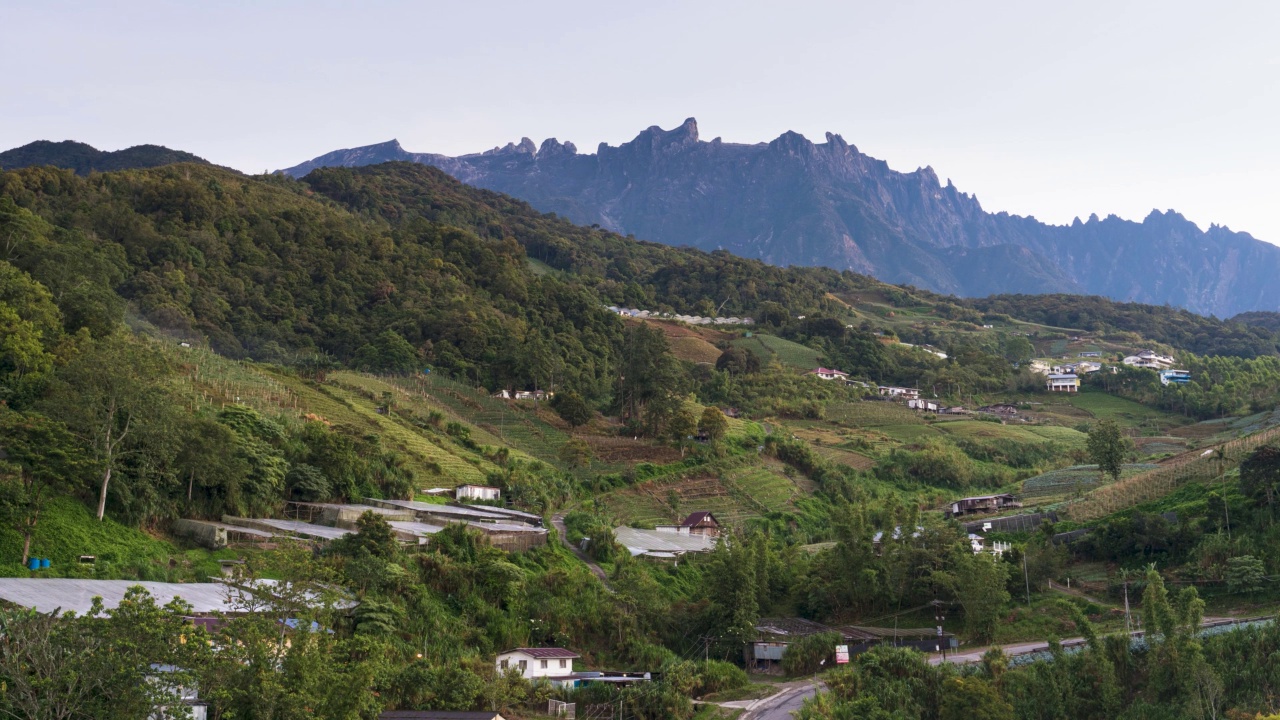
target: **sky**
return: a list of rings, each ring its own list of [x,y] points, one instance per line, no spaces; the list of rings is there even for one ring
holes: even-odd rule
[[[398,139],[408,151],[465,154],[528,138],[572,140],[582,153],[627,141],[650,124],[670,128],[696,116],[703,139],[761,143],[791,129],[817,141],[829,130],[902,172],[928,165],[993,211],[1006,211],[1060,224],[1094,213],[1140,220],[1153,209],[1175,209],[1204,228],[1214,222],[1280,244],[1277,114],[1280,109],[1280,2],[1092,2],[737,1],[359,2],[64,2],[60,0],[0,0],[0,150],[41,139],[82,141],[109,151],[147,142],[177,148],[249,173],[285,168],[332,150]]]

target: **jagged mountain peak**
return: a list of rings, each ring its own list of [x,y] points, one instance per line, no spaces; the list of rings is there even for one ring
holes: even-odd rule
[[[602,142],[594,154],[579,154],[574,146],[549,137],[539,148],[527,139],[484,153],[455,157],[368,148],[333,153],[284,171],[298,177],[321,165],[360,165],[406,159],[433,165],[465,182],[512,195],[581,224],[594,224],[649,240],[713,250],[721,248],[765,262],[849,269],[942,292],[969,296],[1011,292],[1088,292],[1122,300],[1177,305],[1223,317],[1247,310],[1280,310],[1280,248],[1216,227],[1205,233],[1176,212],[1154,212],[1140,223],[1091,213],[1086,221],[1057,226],[1005,212],[985,212],[975,194],[960,191],[948,178],[944,187],[932,166],[897,173],[884,161],[862,154],[835,132],[825,132],[825,143],[815,144],[796,131],[786,131],[770,142],[747,144],[701,141],[696,118],[669,129],[654,125],[614,148]]]

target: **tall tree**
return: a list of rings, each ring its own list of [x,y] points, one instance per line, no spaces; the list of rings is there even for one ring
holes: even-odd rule
[[[1258,448],[1241,463],[1240,470],[1240,478],[1241,490],[1247,495],[1253,498],[1258,504],[1266,506],[1269,512],[1274,516],[1275,505],[1280,499],[1280,445],[1270,444]]]
[[[159,382],[168,372],[167,362],[155,350],[125,334],[118,332],[87,347],[59,372],[49,403],[50,414],[64,422],[92,451],[102,472],[96,515],[100,521],[104,516],[106,503],[113,475],[132,450],[130,443],[140,424],[151,422],[165,412],[168,400]]]
[[[29,557],[31,541],[41,513],[52,498],[70,493],[86,468],[86,464],[71,434],[60,424],[40,415],[14,412],[0,408],[0,509],[10,524],[23,535],[22,563],[26,563]]]
[[[1095,424],[1089,431],[1086,444],[1088,452],[1094,463],[1098,465],[1100,473],[1105,476],[1110,475],[1113,481],[1119,480],[1123,464],[1132,447],[1132,441],[1128,439],[1115,421],[1108,419],[1104,419]]]

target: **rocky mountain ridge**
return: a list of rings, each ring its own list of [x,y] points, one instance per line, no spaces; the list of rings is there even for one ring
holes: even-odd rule
[[[985,211],[976,197],[941,181],[930,166],[903,174],[830,132],[821,144],[790,131],[767,143],[741,144],[701,140],[693,117],[670,131],[653,125],[617,147],[601,143],[595,154],[580,154],[574,144],[551,138],[537,145],[529,138],[484,152],[456,157],[406,151],[395,141],[330,153],[283,171],[298,178],[317,167],[407,161],[434,165],[464,182],[513,195],[571,220],[669,244],[723,250],[781,265],[796,264],[855,270],[890,281],[968,297],[999,293],[1094,293],[1122,300],[1180,306],[1225,317],[1246,310],[1280,310],[1280,248],[1216,225],[1204,232],[1175,212],[1153,212],[1140,223],[1109,216],[1055,227],[1027,217]]]

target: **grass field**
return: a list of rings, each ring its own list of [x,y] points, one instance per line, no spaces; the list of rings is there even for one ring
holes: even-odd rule
[[[771,335],[755,334],[749,338],[739,338],[732,343],[736,346],[745,348],[758,356],[764,364],[774,359],[783,365],[806,370],[814,369],[820,365],[821,353],[805,346]]]

